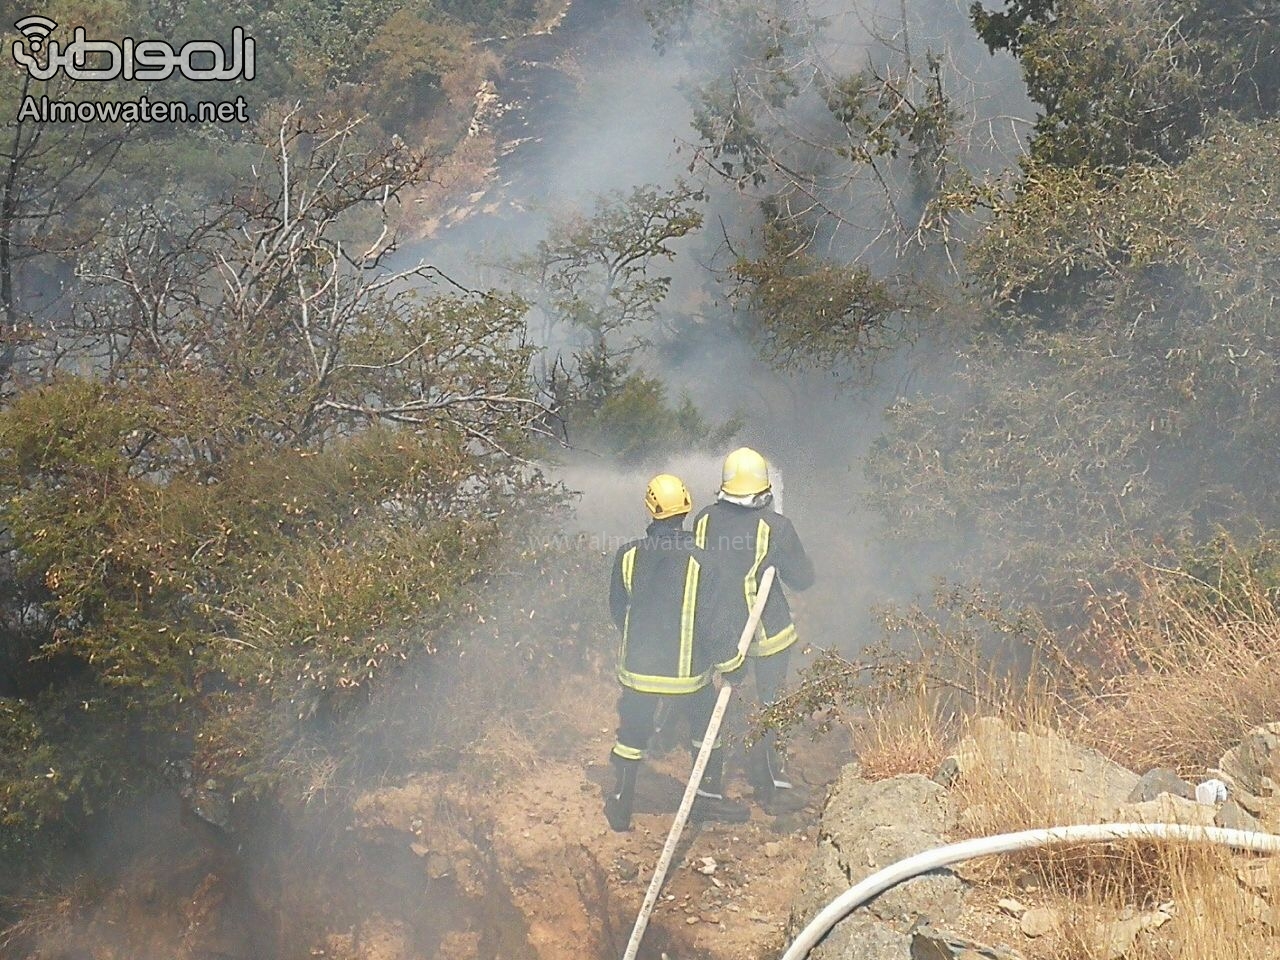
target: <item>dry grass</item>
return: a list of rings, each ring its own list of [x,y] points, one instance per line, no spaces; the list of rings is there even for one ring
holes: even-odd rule
[[[1280,875],[1274,861],[1236,856],[1220,848],[1171,845],[1143,851],[1141,872],[1159,877],[1159,884],[1140,897],[1122,883],[1095,880],[1066,896],[1061,889],[1045,888],[1043,901],[1063,919],[1059,929],[1039,940],[1027,942],[1023,953],[1031,960],[1096,960],[1114,955],[1113,940],[1126,945],[1126,960],[1261,960],[1277,955],[1269,901],[1258,892],[1274,890]],[[1128,929],[1129,937],[1122,934],[1126,925],[1139,925],[1142,929]]]
[[[1150,567],[1143,572],[1138,600],[1110,605],[1095,622],[1092,649],[1106,652],[1093,699],[1059,697],[1052,676],[1045,688],[1002,700],[996,711],[1008,726],[982,721],[971,724],[965,775],[952,792],[960,807],[960,832],[969,837],[1108,818],[1055,750],[1056,736],[1018,737],[1008,729],[1060,734],[1066,741],[1091,747],[1135,772],[1169,765],[1189,776],[1202,776],[1254,726],[1280,718],[1280,618],[1270,595],[1247,571],[1224,585],[1192,581],[1180,572]],[[972,863],[962,870],[996,895],[1008,894],[1056,909],[1063,921],[1058,931],[1022,944],[1032,960],[1091,960],[1118,955],[1109,940],[1164,905],[1173,917],[1136,933],[1123,955],[1129,960],[1258,960],[1280,955],[1275,934],[1280,928],[1280,911],[1272,906],[1280,889],[1280,859],[1268,860],[1203,846],[1127,843],[1054,848]],[[929,743],[929,733],[913,736]]]
[[[1109,818],[1112,805],[1083,791],[1080,776],[1063,761],[1070,744],[1048,730],[1033,736],[985,720],[976,724],[966,742],[965,773],[952,792],[960,806],[959,829],[964,836],[984,836],[1064,825],[1096,822]],[[1064,896],[1087,899],[1120,890],[1147,900],[1160,883],[1152,851],[1137,844],[1119,843],[1106,845],[1084,844],[1024,850],[1018,853],[971,862],[963,871],[973,881],[1005,887],[1019,881]]]
[[[938,698],[923,686],[916,689],[913,694],[883,706],[874,706],[868,709],[867,714],[851,723],[853,748],[864,777],[877,781],[910,772],[932,776],[954,743],[957,724],[954,714],[945,714]]]
[[[1172,904],[1172,919],[1157,928],[1141,930],[1124,957],[1132,960],[1255,960],[1278,955],[1270,927],[1272,894],[1280,888],[1280,861],[1233,854],[1220,848],[1129,842],[1048,848],[971,862],[961,869],[967,880],[1053,908],[1063,920],[1058,931],[1024,945],[1031,960],[1094,960],[1115,956],[1108,943],[1133,917],[1152,916],[1161,905]],[[999,746],[983,747],[1000,741],[983,733],[983,723],[975,729],[976,753],[970,754],[971,766],[953,792],[961,807],[961,831],[974,836],[1097,820],[1097,814],[1072,786],[1071,773],[1064,770],[1049,738],[1023,739],[1021,753]]]
[[[1228,598],[1217,586],[1194,581],[1190,592],[1183,574],[1147,568],[1140,602],[1133,608],[1123,604],[1106,611],[1094,631],[1104,636],[1121,668],[1102,688],[1102,699],[1079,736],[1117,760],[1139,771],[1166,764],[1199,776],[1256,725],[1280,719],[1280,616],[1260,583],[1244,576]],[[1200,602],[1206,594],[1219,598],[1213,607]]]
[[[101,876],[86,872],[54,889],[33,891],[23,898],[2,902],[3,913],[20,918],[10,925],[0,928],[0,957],[23,957],[38,956],[37,950],[56,952],[57,945],[65,941],[82,922],[90,908],[106,895],[107,885]]]

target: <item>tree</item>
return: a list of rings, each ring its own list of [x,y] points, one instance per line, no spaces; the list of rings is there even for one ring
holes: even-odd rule
[[[1273,116],[1280,105],[1280,66],[1275,55],[1280,46],[1280,7],[1237,0],[1142,0],[1136,3],[1113,0],[1013,0],[994,13],[978,2],[971,7],[975,26],[990,50],[1008,50],[1021,60],[1029,94],[1043,109],[1031,144],[1032,156],[1060,165],[1117,166],[1157,159],[1175,160],[1184,157],[1209,120],[1223,113],[1250,120]]]
[[[1103,578],[1115,561],[1158,542],[1194,544],[1223,529],[1242,535],[1280,523],[1280,504],[1274,486],[1277,395],[1276,238],[1267,225],[1278,181],[1271,158],[1280,141],[1275,121],[1256,125],[1223,123],[1180,164],[1130,165],[1122,175],[1033,164],[1022,192],[1006,201],[970,260],[1002,308],[998,321],[974,336],[964,354],[959,386],[948,394],[904,400],[891,410],[892,428],[869,464],[880,505],[900,532],[933,541],[954,535],[972,546],[962,554],[967,572],[1015,586],[1019,595],[1047,599],[1061,612],[1078,600],[1079,578]]]
[[[702,192],[681,183],[669,190],[647,185],[599,198],[591,215],[575,213],[556,219],[533,252],[511,262],[510,268],[523,282],[542,325],[538,340],[547,346],[540,362],[543,387],[553,399],[560,420],[576,437],[630,459],[643,459],[710,439],[723,440],[738,429],[735,421],[714,428],[703,419],[687,397],[670,405],[663,381],[636,368],[635,359],[652,343],[673,277],[658,272],[659,265],[676,257],[674,243],[700,229]]]
[[[256,176],[226,201],[195,217],[152,204],[113,225],[114,239],[87,257],[82,270],[93,293],[71,325],[58,328],[41,346],[49,378],[22,391],[0,415],[0,521],[22,585],[40,585],[30,603],[45,629],[0,636],[14,670],[0,716],[2,837],[16,844],[38,827],[66,825],[160,779],[165,758],[189,761],[201,782],[213,778],[231,795],[289,790],[310,739],[318,738],[398,665],[435,649],[439,627],[467,605],[468,586],[521,505],[542,503],[548,495],[524,462],[533,423],[546,413],[533,397],[521,302],[511,297],[460,293],[425,295],[407,280],[437,277],[428,267],[388,275],[381,264],[395,245],[388,218],[400,192],[422,176],[424,159],[400,146],[364,150],[348,124],[333,128],[290,112],[264,144]]]
[[[541,342],[575,348],[574,363],[587,389],[606,391],[614,384],[621,360],[643,345],[647,327],[658,317],[658,309],[670,288],[672,277],[655,273],[655,264],[675,258],[672,243],[696,230],[702,225],[701,192],[682,184],[667,192],[653,185],[634,188],[628,196],[619,192],[598,199],[591,215],[573,213],[556,219],[533,253],[513,261],[510,268],[528,284],[543,325]]]
[[[0,107],[6,118],[6,129],[0,139],[0,394],[24,346],[39,336],[41,321],[59,300],[60,287],[70,278],[58,268],[70,252],[81,249],[97,235],[106,214],[98,193],[130,139],[146,133],[135,124],[108,125],[52,122],[37,109],[43,97],[51,101],[99,102],[119,98],[123,91],[120,82],[74,83],[60,73],[47,81],[35,78],[10,55],[0,66]],[[81,4],[68,4],[59,14],[85,26],[88,33],[112,29],[116,23],[108,11]]]
[[[777,367],[791,369],[840,367],[855,364],[870,368],[873,355],[900,344],[910,335],[903,318],[911,312],[917,291],[911,284],[900,285],[875,277],[869,267],[857,263],[849,265],[816,255],[786,222],[769,219],[763,229],[763,252],[756,258],[739,257],[729,271],[737,284],[736,295],[751,319],[751,331],[764,358]]]

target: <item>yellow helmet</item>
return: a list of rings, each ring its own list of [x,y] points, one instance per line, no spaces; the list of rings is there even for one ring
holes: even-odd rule
[[[692,502],[686,486],[678,477],[668,474],[660,474],[649,481],[645,497],[645,504],[654,519],[665,519],[676,516],[686,514],[691,510]]]
[[[758,494],[770,489],[770,482],[767,463],[763,456],[751,448],[743,447],[734,451],[727,456],[723,464],[721,490],[730,496],[748,496]]]

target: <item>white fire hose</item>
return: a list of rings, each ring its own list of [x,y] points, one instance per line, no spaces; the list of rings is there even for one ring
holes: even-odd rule
[[[684,827],[691,810],[732,693],[732,686],[726,683],[721,689],[683,796],[632,932],[623,960],[634,960]],[[740,638],[737,649],[739,656],[744,656],[754,636],[774,581],[775,570],[772,566],[766,569],[761,579],[757,595]]]
[[[1127,823],[1066,826],[1031,830],[973,839],[935,848],[902,860],[867,877],[832,901],[803,929],[780,960],[803,960],[837,923],[855,909],[896,884],[925,873],[973,858],[1053,845],[1130,840],[1158,840],[1213,844],[1260,853],[1280,853],[1280,836],[1243,830],[1172,824],[1140,824]]]

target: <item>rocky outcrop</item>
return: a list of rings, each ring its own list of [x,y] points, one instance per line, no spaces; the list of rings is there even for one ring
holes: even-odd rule
[[[1260,830],[1280,807],[1280,722],[1255,729],[1223,757],[1220,768],[1205,772],[1227,782],[1225,800],[1219,784],[1208,784],[1214,802],[1196,802],[1196,788],[1170,769],[1154,769],[1140,776],[1096,752],[1054,734],[1015,731],[998,718],[979,718],[931,780],[914,774],[871,783],[860,779],[857,765],[847,767],[832,790],[823,813],[817,845],[795,901],[788,926],[790,940],[832,899],[872,873],[914,854],[957,840],[1010,816],[1016,821],[1030,792],[1044,817],[1064,816],[1060,823],[1101,822],[1164,823]],[[1169,931],[1182,910],[1194,915],[1201,905],[1165,903],[1154,909],[1138,900],[1120,910],[1095,908],[1095,915],[1080,916],[1071,895],[1046,896],[1042,880],[1028,879],[1027,902],[1005,896],[992,908],[990,897],[976,896],[956,874],[942,871],[902,883],[843,919],[811,955],[817,960],[996,960],[1050,956],[1069,939],[1091,943],[1092,956],[1117,960],[1177,942],[1177,930]],[[1244,860],[1239,879],[1229,877],[1219,902],[1244,889],[1248,920],[1269,931],[1280,930],[1280,907],[1271,903],[1275,864]],[[971,818],[975,805],[986,805],[979,820]]]
[[[1268,723],[1252,729],[1239,744],[1224,754],[1213,774],[1225,781],[1230,796],[1221,812],[1219,825],[1258,830],[1260,822],[1280,822],[1280,723]]]
[[[1140,803],[1157,799],[1162,793],[1187,799],[1194,799],[1194,787],[1178,776],[1176,772],[1168,768],[1158,767],[1150,770],[1141,777],[1126,799],[1130,803]]]
[[[1225,753],[1219,762],[1219,770],[1238,793],[1242,791],[1261,798],[1276,797],[1280,792],[1280,787],[1277,782],[1280,778],[1280,723],[1270,723],[1254,728],[1244,737],[1240,744]]]
[[[817,848],[802,881],[789,924],[789,936],[794,936],[833,898],[856,882],[901,859],[947,842],[953,814],[945,788],[923,776],[909,775],[872,783],[859,778],[856,766],[847,768],[831,791],[823,816]],[[965,899],[965,884],[950,872],[938,872],[909,881],[881,895],[866,908],[840,923],[811,956],[816,960],[842,960],[847,957],[864,957],[879,960],[911,960],[914,928],[926,920],[941,922],[960,913]]]
[[[980,776],[996,787],[1006,783],[1010,789],[1033,783],[1043,795],[1068,797],[1077,822],[1105,819],[1133,793],[1139,782],[1138,775],[1089,748],[1082,747],[1052,733],[1035,734],[1012,730],[1004,721],[994,717],[982,717],[973,723],[971,733],[960,742],[955,752],[944,761],[934,779],[948,786]]]

